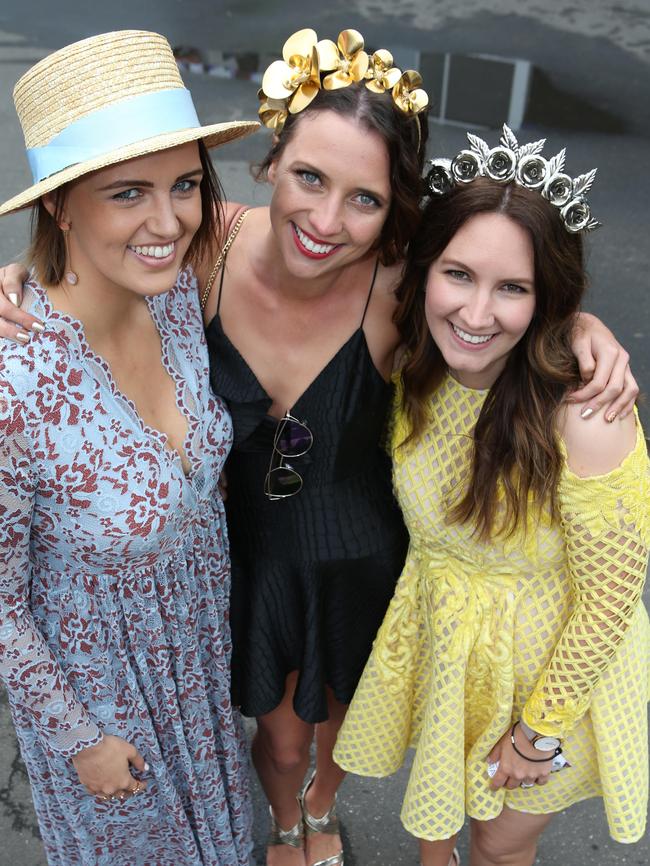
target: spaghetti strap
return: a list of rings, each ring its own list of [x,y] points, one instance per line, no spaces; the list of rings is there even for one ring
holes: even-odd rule
[[[230,226],[234,225],[209,276],[206,286],[201,295],[200,300],[200,307],[202,311],[205,309],[213,283],[219,270],[222,268],[220,284],[217,312],[218,314],[220,304],[224,270],[222,269],[227,254],[246,216],[251,209],[244,207],[238,212],[239,216],[231,221]]]
[[[379,259],[377,258],[374,269],[372,278],[361,321],[359,327],[362,328],[363,326],[366,314],[370,301],[376,278],[378,270],[379,263]]]
[[[227,252],[223,257],[219,285],[217,302],[216,315],[218,316],[220,312],[220,306],[223,286],[225,273],[226,268],[225,268],[227,256]]]

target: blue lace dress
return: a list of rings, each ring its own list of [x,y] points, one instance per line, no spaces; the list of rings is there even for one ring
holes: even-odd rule
[[[52,309],[42,288],[32,281],[26,289],[27,307],[46,322],[46,331],[26,346],[0,344],[0,667],[31,786],[49,865],[60,866],[238,866],[250,863],[251,823],[246,756],[241,727],[230,703],[229,561],[224,509],[216,484],[232,440],[231,420],[223,403],[210,392],[207,355],[194,276],[186,270],[169,293],[147,300],[161,336],[164,364],[176,387],[177,402],[189,425],[184,449],[192,468],[186,477],[177,453],[167,448],[165,436],[143,425],[133,406],[117,389],[106,364],[89,349],[80,323]],[[146,791],[121,803],[94,798],[80,785],[70,757],[100,740],[102,731],[133,742],[149,765]]]

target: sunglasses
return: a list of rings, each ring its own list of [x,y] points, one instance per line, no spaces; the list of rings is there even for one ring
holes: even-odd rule
[[[272,500],[290,497],[298,493],[304,484],[301,476],[295,469],[285,462],[285,458],[292,458],[301,456],[308,452],[313,444],[313,436],[306,424],[295,418],[287,411],[283,419],[279,422],[274,438],[273,449],[265,482],[264,492],[267,497]],[[274,466],[276,455],[280,457],[278,465]]]

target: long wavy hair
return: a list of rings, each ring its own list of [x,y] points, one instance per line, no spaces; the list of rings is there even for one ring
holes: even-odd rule
[[[402,370],[404,408],[409,424],[409,433],[402,445],[421,436],[428,422],[428,402],[447,372],[446,364],[428,329],[424,307],[428,267],[441,255],[457,231],[473,216],[483,213],[503,213],[528,232],[532,242],[534,257],[535,311],[527,331],[509,355],[505,367],[487,395],[475,427],[472,465],[468,486],[448,512],[450,520],[474,524],[478,538],[486,539],[498,531],[510,535],[526,517],[531,502],[537,507],[550,502],[551,512],[557,514],[556,491],[562,461],[556,437],[557,413],[567,389],[579,383],[579,371],[570,344],[574,319],[587,285],[581,238],[564,230],[558,210],[538,193],[514,184],[503,185],[481,177],[469,184],[454,189],[446,196],[431,199],[425,208],[418,232],[411,243],[407,268],[398,293],[399,304],[394,317],[408,354]],[[502,488],[505,508],[496,526],[497,501]]]
[[[275,136],[271,147],[262,162],[252,169],[255,180],[265,180],[270,166],[280,155],[305,117],[324,111],[331,111],[356,121],[364,128],[378,133],[386,145],[389,157],[390,171],[391,201],[389,211],[376,245],[383,265],[390,265],[405,259],[409,242],[416,230],[421,216],[420,202],[423,189],[422,174],[428,131],[426,111],[414,116],[408,116],[397,107],[390,93],[377,94],[372,92],[362,83],[355,83],[334,91],[320,90],[307,109],[298,114],[289,115],[280,134]]]

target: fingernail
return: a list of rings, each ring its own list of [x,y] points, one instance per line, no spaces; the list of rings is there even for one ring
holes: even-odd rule
[[[25,344],[29,342],[30,338],[29,334],[26,333],[21,331],[16,334],[15,339]]]
[[[34,322],[31,327],[34,332],[39,333],[39,334],[44,332],[45,331],[45,327],[42,323],[38,322]]]
[[[149,764],[146,761],[144,764],[144,770],[145,772],[149,772],[150,768]]]
[[[581,418],[586,419],[590,417],[594,412],[593,408],[588,407],[584,409],[580,412]]]
[[[20,299],[18,293],[17,293],[12,292],[7,294],[7,296],[10,301],[14,306],[19,307],[20,307]]]
[[[606,416],[606,420],[608,423],[612,423],[616,418],[617,417],[617,413],[615,412],[611,412]]]

